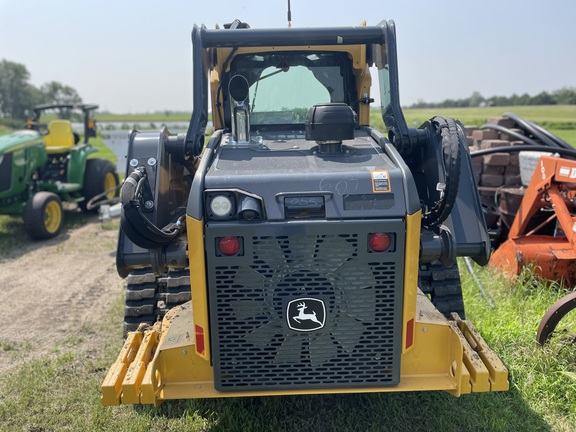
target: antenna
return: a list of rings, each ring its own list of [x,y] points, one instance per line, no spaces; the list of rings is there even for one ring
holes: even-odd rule
[[[290,0],[288,0],[288,9],[287,14],[288,24],[288,28],[291,28],[291,13]]]

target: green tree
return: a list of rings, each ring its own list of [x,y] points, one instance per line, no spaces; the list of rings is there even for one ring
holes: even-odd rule
[[[408,108],[443,108],[485,106],[511,106],[534,105],[576,105],[576,87],[565,87],[550,93],[543,91],[536,95],[532,96],[526,93],[519,95],[514,93],[510,96],[493,96],[486,99],[478,92],[473,92],[471,96],[465,99],[453,100],[455,99],[448,99],[441,102],[429,103],[421,99]]]
[[[28,71],[24,65],[6,60],[0,61],[0,117],[22,119],[26,119],[26,110],[35,104],[41,102],[42,98],[40,91],[30,84],[28,82],[30,76]]]
[[[576,104],[576,88],[572,87],[564,87],[564,88],[557,90],[553,92],[553,96],[557,104],[566,105],[571,105]]]
[[[485,98],[478,92],[476,91],[472,93],[472,94],[468,99],[468,106],[471,107],[478,107],[482,105],[485,101]]]
[[[553,97],[553,96],[548,93],[544,91],[537,95],[532,97],[529,104],[532,105],[555,105],[556,101]]]
[[[40,87],[40,91],[45,102],[45,103],[66,104],[72,104],[81,103],[82,99],[81,98],[76,91],[76,90],[69,86],[60,83],[55,81],[51,81],[51,82],[44,84]]]
[[[30,75],[25,65],[2,59],[0,62],[0,117],[19,119],[25,119],[27,116],[27,111],[36,105],[43,103],[68,104],[73,104],[80,103],[81,99],[76,90],[69,86],[53,81],[43,85],[39,89],[29,83]],[[70,113],[66,110],[61,110],[61,115],[66,118]]]
[[[83,102],[76,90],[71,87],[52,80],[51,82],[44,84],[40,87],[40,91],[44,103],[65,104],[75,104]],[[69,118],[71,113],[69,109],[61,108],[60,111],[60,116],[63,118]]]

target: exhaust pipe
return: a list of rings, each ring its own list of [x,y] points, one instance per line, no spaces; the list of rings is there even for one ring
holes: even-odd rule
[[[250,113],[248,100],[249,86],[246,78],[241,75],[234,75],[229,82],[229,93],[231,97],[232,125],[232,134],[236,142],[250,142]]]

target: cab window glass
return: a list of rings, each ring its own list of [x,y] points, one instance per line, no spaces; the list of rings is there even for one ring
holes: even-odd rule
[[[250,104],[251,120],[251,125],[278,124],[295,124],[304,123],[306,114],[309,108],[316,104],[334,102],[349,103],[346,86],[347,57],[341,53],[322,53],[306,52],[304,53],[264,53],[238,56],[232,64],[232,75],[237,74],[243,75],[248,81],[249,85],[248,103]]]

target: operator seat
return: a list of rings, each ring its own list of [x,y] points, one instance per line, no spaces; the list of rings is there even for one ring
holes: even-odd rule
[[[64,120],[53,120],[48,125],[48,134],[44,136],[44,140],[46,148],[48,154],[66,153],[75,145],[75,141],[70,121]]]

